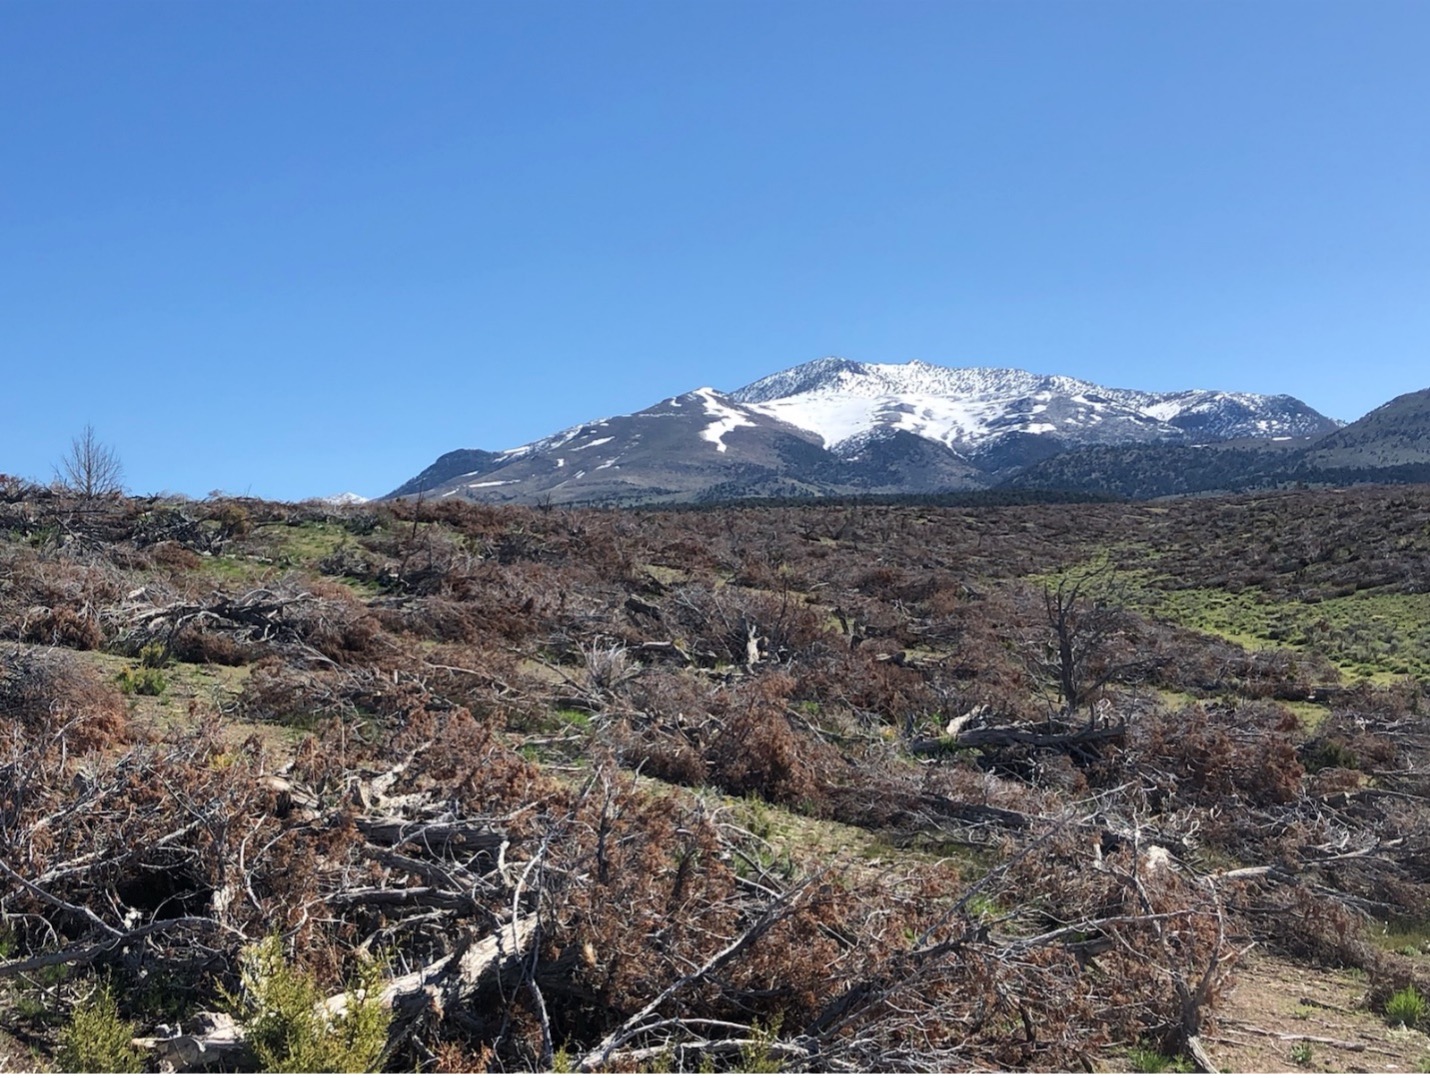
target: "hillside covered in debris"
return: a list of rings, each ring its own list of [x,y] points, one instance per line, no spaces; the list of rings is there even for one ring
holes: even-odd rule
[[[547,510],[444,502],[358,506],[75,497],[8,480],[0,488],[0,992],[0,1053],[11,1068],[394,1070],[1123,1070],[1199,1064],[1265,1070],[1423,1067],[1430,1045],[1404,1001],[1430,995],[1430,708],[1430,490],[1413,487],[1289,493],[1169,503],[957,507],[842,505],[654,511]]]

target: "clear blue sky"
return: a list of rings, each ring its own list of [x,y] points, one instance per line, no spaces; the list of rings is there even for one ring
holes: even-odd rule
[[[0,421],[0,471],[47,480],[69,437],[88,422],[121,453],[133,490],[228,491],[291,498],[349,490],[379,495],[454,447],[502,448],[705,384],[725,389],[826,353],[868,361],[1014,366],[1142,389],[1204,387],[1292,393],[1345,420],[1430,381],[1430,6],[1422,0],[843,2],[483,2],[0,0],[0,343],[5,389]]]

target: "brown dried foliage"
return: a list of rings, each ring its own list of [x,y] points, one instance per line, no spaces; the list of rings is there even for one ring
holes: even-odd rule
[[[792,1066],[837,1069],[1066,1069],[1088,1067],[1105,1045],[1188,1033],[1184,989],[1249,936],[1307,960],[1368,964],[1379,992],[1407,971],[1367,956],[1360,919],[1425,908],[1429,893],[1425,707],[1418,687],[1343,692],[1314,739],[1274,699],[1304,699],[1335,673],[1308,655],[1252,652],[1141,618],[1119,623],[1114,664],[1136,659],[1104,687],[1117,735],[1075,750],[1060,742],[1025,650],[1039,625],[1038,590],[1019,581],[1106,555],[1187,581],[1327,596],[1423,562],[1426,494],[1325,495],[1345,515],[1396,546],[1351,559],[1352,526],[1327,519],[1324,543],[1307,526],[1306,499],[1281,495],[1187,505],[940,509],[910,506],[626,513],[407,503],[356,512],[228,499],[176,509],[119,500],[82,519],[21,491],[3,517],[28,539],[0,549],[0,634],[74,649],[137,646],[146,605],[236,602],[258,576],[281,605],[264,624],[200,619],[159,634],[177,662],[252,664],[237,710],[244,719],[301,725],[312,733],[279,760],[196,709],[181,739],[131,729],[115,689],[68,651],[16,646],[0,664],[0,859],[45,893],[9,880],[0,901],[18,956],[75,948],[131,985],[163,971],[202,1001],[215,976],[231,984],[241,942],[278,927],[291,954],[335,989],[364,943],[416,969],[525,914],[540,919],[529,951],[448,1005],[413,1018],[396,1065],[537,1069],[561,1043],[587,1052],[675,985],[648,1028],[612,1055],[615,1067],[641,1066],[673,1038],[671,1065],[735,1064],[702,1038],[773,1023]],[[856,856],[805,853],[736,828],[723,796],[745,796],[868,829],[869,843],[909,843],[961,862],[891,854],[877,870]],[[992,706],[977,722],[1049,739],[907,755],[977,704]],[[286,527],[318,521],[349,533],[311,572],[273,569]],[[244,588],[205,572],[215,549],[250,562]],[[97,939],[160,922],[141,947],[92,950]],[[1138,683],[1218,699],[1171,711]],[[1236,564],[1252,533],[1279,549]],[[1265,870],[1228,879],[1208,869],[1231,861]],[[732,956],[683,983],[742,937]]]

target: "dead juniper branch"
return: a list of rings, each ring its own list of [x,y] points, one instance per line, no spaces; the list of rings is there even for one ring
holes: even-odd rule
[[[582,1056],[576,1065],[576,1070],[585,1073],[606,1066],[615,1051],[641,1035],[649,1024],[648,1020],[665,1004],[684,990],[712,976],[750,948],[780,920],[784,917],[808,890],[813,881],[807,881],[770,901],[752,922],[730,943],[693,972],[676,980],[604,1038],[597,1046]]]
[[[250,939],[240,931],[209,917],[187,916],[153,921],[130,929],[118,929],[101,921],[95,933],[100,938],[94,942],[36,954],[26,958],[0,963],[0,979],[61,965],[77,967],[95,963],[114,955],[126,947],[170,933],[192,933],[195,929],[226,933],[245,943]],[[182,943],[183,947],[213,954],[219,953],[218,949],[205,947],[195,939],[189,938]],[[95,916],[92,911],[85,910],[89,916]]]
[[[809,1061],[816,1055],[817,1049],[791,1040],[748,1035],[708,1040],[692,1036],[669,1043],[634,1049],[623,1049],[611,1055],[607,1065],[614,1069],[643,1068],[656,1061],[671,1059],[681,1071],[692,1071],[715,1060],[728,1061],[720,1069],[739,1070],[745,1058],[756,1057],[762,1062],[792,1063],[796,1065]],[[654,1027],[647,1027],[646,1033],[655,1032]],[[688,1021],[687,1025],[703,1024]],[[754,1033],[745,1026],[747,1033]]]
[[[308,592],[284,595],[267,588],[257,588],[237,597],[216,595],[203,602],[177,602],[160,607],[143,606],[129,612],[125,619],[127,627],[124,637],[133,647],[160,640],[166,648],[172,648],[175,638],[189,625],[200,625],[232,632],[242,639],[253,642],[281,641],[298,644],[303,634],[288,612],[293,609],[317,603],[317,598]]]
[[[1206,1013],[1226,977],[1228,968],[1251,949],[1252,945],[1237,949],[1227,945],[1227,916],[1214,876],[1200,876],[1187,881],[1194,893],[1203,892],[1210,901],[1199,908],[1187,904],[1174,911],[1160,910],[1149,885],[1149,878],[1180,878],[1180,871],[1163,846],[1142,847],[1134,827],[1130,869],[1122,871],[1108,861],[1103,869],[1133,890],[1143,915],[1132,923],[1148,930],[1157,948],[1158,967],[1172,988],[1177,1006],[1173,1034],[1177,1047],[1193,1054],[1203,1066],[1211,1067],[1199,1040]],[[1128,925],[1107,925],[1108,933],[1121,941]],[[1205,938],[1208,924],[1212,930],[1210,939]]]

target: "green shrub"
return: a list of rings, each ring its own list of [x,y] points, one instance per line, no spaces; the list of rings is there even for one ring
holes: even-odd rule
[[[384,1058],[390,1014],[378,999],[381,981],[377,963],[364,963],[356,986],[348,988],[345,1013],[330,1018],[318,1010],[326,996],[312,975],[291,965],[283,955],[281,940],[275,934],[243,951],[240,993],[228,1001],[246,1031],[245,1041],[263,1072],[351,1073],[376,1071]]]
[[[1188,1073],[1191,1069],[1190,1064],[1180,1056],[1169,1056],[1152,1047],[1140,1046],[1130,1050],[1128,1057],[1129,1072],[1138,1073]]]
[[[1312,1044],[1307,1041],[1301,1041],[1292,1048],[1290,1054],[1291,1061],[1298,1066],[1305,1067],[1312,1064],[1314,1052]]]
[[[1403,1025],[1409,1028],[1415,1028],[1424,1020],[1426,1009],[1426,1003],[1424,998],[1412,984],[1398,991],[1390,997],[1385,1006],[1386,1017],[1391,1023]]]
[[[149,667],[142,666],[138,668],[126,667],[115,679],[123,693],[150,696],[160,696],[167,687],[167,680],[161,670]]]
[[[1304,765],[1309,772],[1316,772],[1331,768],[1356,769],[1360,766],[1357,754],[1341,742],[1333,739],[1326,739],[1309,742],[1302,750]]]
[[[777,1038],[783,1015],[776,1015],[765,1025],[753,1024],[751,1041],[741,1049],[739,1070],[746,1074],[767,1073],[778,1073],[781,1069],[781,1060],[771,1054],[771,1048]]]
[[[248,535],[252,528],[251,515],[246,507],[232,502],[226,502],[214,508],[208,517],[218,525],[218,534],[220,539],[242,538]]]
[[[56,1062],[60,1069],[67,1072],[137,1073],[143,1071],[143,1059],[132,1043],[135,1032],[131,1024],[120,1019],[116,1002],[107,984],[90,1000],[76,1007],[69,1021],[60,1032]]]
[[[155,670],[160,669],[167,665],[168,658],[165,646],[155,642],[143,646],[139,652],[139,659],[141,667]]]

